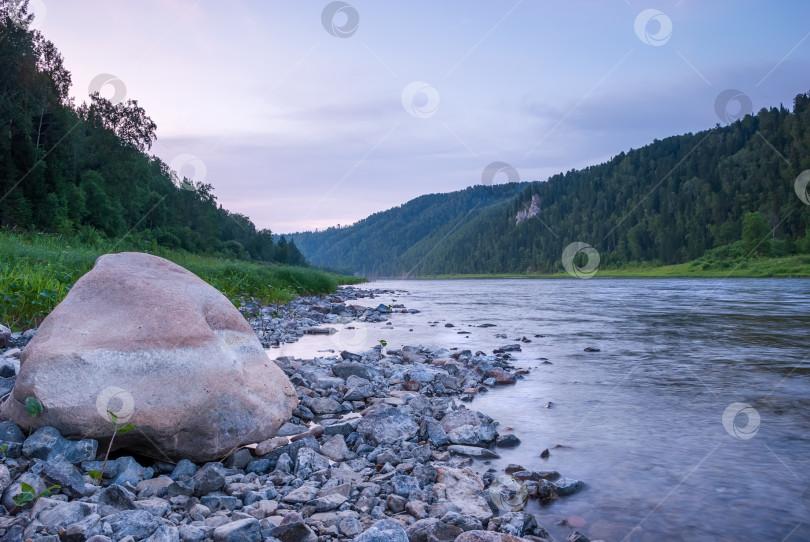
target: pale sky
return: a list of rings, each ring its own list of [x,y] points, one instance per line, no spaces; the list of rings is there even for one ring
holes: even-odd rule
[[[73,76],[72,93],[78,103],[86,100],[91,83],[104,73],[119,79],[128,99],[136,99],[158,125],[158,141],[151,151],[186,174],[212,184],[219,203],[278,233],[348,224],[426,193],[454,191],[479,183],[487,166],[496,160],[511,165],[522,180],[544,180],[555,173],[599,163],[618,153],[672,135],[703,130],[735,118],[740,109],[790,105],[795,94],[810,91],[810,1],[600,0],[589,1],[485,0],[331,2],[307,0],[271,1],[119,0],[31,0],[37,27],[60,49]],[[108,98],[116,93],[113,83],[99,89]],[[502,172],[493,182],[507,181]]]

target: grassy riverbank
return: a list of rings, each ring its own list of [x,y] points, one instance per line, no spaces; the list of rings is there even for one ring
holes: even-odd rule
[[[728,278],[810,277],[810,254],[794,254],[775,257],[748,257],[737,243],[709,251],[700,258],[687,263],[663,266],[652,263],[635,263],[620,267],[600,267],[594,276],[596,278]],[[512,274],[446,275],[425,278],[572,278],[566,271],[553,274]]]
[[[135,246],[126,240],[87,243],[57,235],[25,233],[0,230],[0,322],[16,330],[34,327],[62,300],[74,282],[92,268],[94,261],[102,254],[132,250],[143,251],[143,247]],[[235,303],[246,297],[256,298],[264,303],[284,303],[297,296],[332,292],[341,284],[355,284],[364,280],[307,268],[267,264],[194,255],[181,251],[152,247],[148,252],[168,259],[193,272],[214,286]]]

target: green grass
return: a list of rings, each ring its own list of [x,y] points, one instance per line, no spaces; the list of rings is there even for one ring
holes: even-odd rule
[[[753,278],[786,277],[810,277],[810,254],[796,254],[767,257],[757,257],[746,254],[740,241],[731,245],[720,247],[706,252],[702,257],[687,263],[661,266],[651,262],[636,262],[619,267],[601,266],[593,278]],[[566,271],[553,274],[485,274],[463,275],[443,275],[425,278],[572,278]]]
[[[83,242],[77,239],[48,234],[21,233],[0,229],[0,322],[17,331],[37,326],[65,296],[74,282],[92,268],[94,262],[100,255],[131,250],[146,251],[172,261],[191,271],[215,287],[237,306],[244,299],[251,298],[265,304],[285,303],[299,296],[333,292],[341,284],[357,284],[365,279],[333,274],[313,269],[215,258],[153,246],[146,250],[136,240]]]

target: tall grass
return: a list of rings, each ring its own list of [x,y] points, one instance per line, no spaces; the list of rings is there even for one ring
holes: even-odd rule
[[[100,240],[87,242],[52,234],[23,233],[0,229],[0,321],[15,331],[38,326],[45,317],[65,296],[75,281],[92,268],[96,259],[102,254],[132,250],[143,250],[143,246],[133,242]],[[194,273],[220,291],[238,307],[244,299],[252,299],[265,304],[288,302],[298,296],[333,292],[339,284],[361,283],[363,279],[332,274],[312,269],[207,257],[153,246],[147,251],[172,261]]]

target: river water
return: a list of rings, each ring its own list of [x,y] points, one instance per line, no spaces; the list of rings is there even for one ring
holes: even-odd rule
[[[526,336],[529,340],[515,356],[514,365],[532,370],[523,381],[479,395],[469,406],[514,429],[523,444],[511,450],[498,449],[502,459],[473,465],[479,472],[516,462],[532,470],[555,470],[588,484],[584,491],[542,507],[532,500],[527,508],[557,540],[564,540],[571,528],[556,525],[566,517],[590,538],[612,541],[810,540],[810,350],[807,339],[810,328],[810,279],[597,279],[589,280],[567,279],[428,280],[372,282],[369,287],[397,290],[397,294],[362,300],[364,305],[403,303],[421,314],[392,314],[391,325],[378,324],[343,326],[332,336],[306,336],[300,342],[270,351],[271,356],[319,357],[326,350],[364,350],[385,339],[389,348],[420,344],[488,351]],[[538,456],[545,449],[551,449],[547,460]],[[600,352],[584,352],[585,347],[599,348]]]

